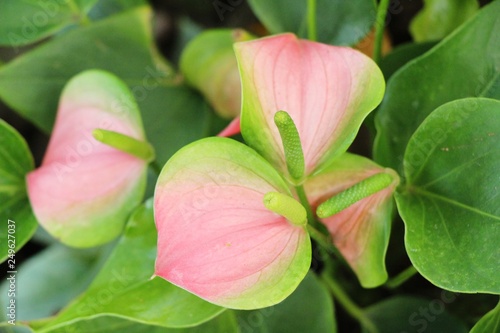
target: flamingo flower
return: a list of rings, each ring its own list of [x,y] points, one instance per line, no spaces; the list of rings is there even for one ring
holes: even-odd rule
[[[380,284],[385,272],[384,260],[388,228],[385,216],[390,195],[396,181],[392,173],[363,158],[345,153],[366,115],[381,102],[385,86],[381,72],[372,60],[355,50],[298,39],[291,33],[234,44],[242,82],[242,105],[241,122],[242,134],[248,146],[227,138],[207,138],[188,145],[175,154],[165,165],[158,180],[155,192],[155,219],[158,232],[158,251],[155,274],[213,303],[231,308],[250,309],[273,305],[283,300],[296,288],[309,269],[311,261],[311,246],[307,223],[314,219],[306,206],[318,207],[319,217],[328,227],[334,241],[363,284],[369,286]],[[338,212],[328,214],[339,201],[353,201],[345,206],[350,213]],[[383,178],[382,186],[372,183]]]
[[[103,136],[111,131],[125,135],[122,141],[145,140],[139,112],[131,94],[125,84],[112,75],[102,71],[92,70],[78,75],[69,81],[62,93],[52,135],[41,166],[27,175],[27,185],[29,198],[35,214],[40,224],[51,234],[65,244],[77,247],[88,247],[102,244],[114,238],[120,233],[129,213],[141,201],[145,188],[147,162],[143,159],[113,148],[95,139],[92,132],[96,129],[106,130],[97,133]]]

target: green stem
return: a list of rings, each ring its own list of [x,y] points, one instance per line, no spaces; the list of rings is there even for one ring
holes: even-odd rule
[[[374,48],[373,55],[373,59],[377,64],[380,62],[382,54],[382,45],[383,35],[385,27],[385,22],[387,10],[389,4],[389,0],[380,0],[380,2],[377,11],[376,19]]]
[[[75,1],[76,0],[71,0],[67,2],[67,3],[70,8],[71,11],[74,16],[80,19],[79,22],[82,26],[88,26],[91,22],[89,18],[85,12],[79,8],[79,7]]]
[[[337,259],[346,264],[344,258],[337,248],[334,245],[331,239],[322,232],[316,228],[319,227],[323,227],[316,219],[308,200],[304,189],[302,185],[294,187],[301,203],[306,210],[308,219],[307,229],[309,234],[311,238],[315,240],[327,253],[335,255]]]
[[[313,239],[324,249],[329,253],[336,252],[337,252],[337,250],[326,236],[318,230],[309,224],[307,224],[307,230],[312,239]]]
[[[406,269],[393,278],[386,282],[385,286],[390,289],[394,289],[398,287],[404,283],[416,274],[418,273],[414,266],[411,266]]]
[[[301,204],[303,205],[306,210],[308,219],[308,224],[314,226],[315,226],[317,222],[316,221],[313,213],[312,208],[308,201],[307,196],[303,187],[303,185],[299,185],[295,187],[295,188]]]
[[[316,21],[316,0],[308,0],[308,10],[307,14],[308,26],[308,39],[312,41],[316,41],[317,40]]]
[[[320,276],[330,291],[334,299],[345,309],[347,313],[360,322],[363,327],[370,333],[379,333],[376,327],[371,320],[367,317],[363,311],[358,305],[354,303],[344,291],[341,286],[328,275],[328,270]]]

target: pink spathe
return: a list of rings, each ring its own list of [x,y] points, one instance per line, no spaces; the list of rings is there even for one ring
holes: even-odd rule
[[[294,34],[284,34],[247,42],[234,44],[242,78],[243,103],[242,118],[242,133],[247,142],[280,168],[285,169],[284,154],[279,133],[273,121],[275,112],[282,110],[287,112],[295,122],[300,136],[306,164],[306,174],[310,174],[323,162],[344,151],[352,141],[366,115],[377,106],[383,95],[384,87],[382,74],[373,61],[361,53],[348,47],[333,46],[299,39]],[[257,124],[262,127],[256,129]]]
[[[66,244],[78,247],[94,246],[110,240],[118,235],[125,221],[116,222],[117,219],[126,219],[125,215],[132,208],[124,208],[142,197],[144,180],[147,163],[138,158],[110,147],[96,140],[91,134],[94,129],[99,128],[111,130],[142,140],[144,136],[140,124],[126,112],[100,108],[107,103],[96,103],[90,98],[84,103],[74,97],[80,87],[82,94],[89,94],[87,83],[93,80],[98,80],[94,89],[99,90],[99,81],[108,84],[116,83],[115,78],[106,73],[98,71],[90,71],[74,78],[68,85],[62,95],[52,135],[41,166],[27,175],[27,184],[29,199],[36,217],[40,224],[51,234]],[[109,99],[117,98],[111,95]]]
[[[292,224],[283,217],[267,209],[262,201],[267,192],[279,192],[289,194],[285,184],[269,164],[248,147],[231,139],[221,138],[208,138],[196,142],[182,149],[171,158],[162,171],[155,192],[155,219],[158,232],[158,251],[155,274],[213,303],[232,308],[249,309],[273,305],[282,300],[292,292],[307,272],[310,264],[310,241],[305,229]]]

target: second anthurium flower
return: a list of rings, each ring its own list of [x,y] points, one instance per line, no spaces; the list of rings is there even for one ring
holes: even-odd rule
[[[158,252],[155,274],[211,302],[228,308],[253,309],[277,304],[292,293],[307,273],[311,262],[311,244],[308,232],[308,220],[315,219],[309,207],[318,208],[335,244],[353,243],[339,249],[365,286],[374,286],[383,283],[385,268],[383,260],[387,243],[388,219],[384,217],[390,212],[387,203],[397,182],[397,175],[359,157],[344,154],[354,138],[363,120],[381,101],[385,86],[382,73],[371,59],[350,48],[331,46],[299,39],[290,33],[251,41],[234,44],[242,82],[242,134],[249,147],[227,138],[208,138],[193,143],[178,151],[165,165],[158,180],[155,193],[155,219],[158,231]],[[348,209],[363,211],[357,214],[327,213],[342,201]],[[369,234],[362,235],[364,227],[373,223]],[[336,215],[341,215],[337,223],[350,225],[346,229],[336,225]],[[343,193],[354,184],[355,190]],[[383,214],[375,213],[380,206]],[[365,254],[373,249],[375,254]],[[358,268],[366,264],[368,269]]]
[[[89,247],[99,245],[109,241],[119,235],[128,216],[142,199],[145,189],[148,160],[153,158],[154,153],[150,145],[146,142],[139,110],[127,86],[116,77],[104,71],[91,70],[82,73],[71,79],[63,90],[52,135],[41,166],[27,175],[27,185],[29,198],[35,215],[40,224],[53,236],[65,244],[77,247]]]

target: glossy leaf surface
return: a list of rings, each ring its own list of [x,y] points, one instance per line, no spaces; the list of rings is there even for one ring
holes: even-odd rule
[[[333,0],[318,0],[316,6],[316,27],[319,42],[336,45],[353,45],[360,41],[371,29],[375,22],[376,11],[375,2],[368,0],[355,0],[351,1]],[[302,38],[307,38],[307,1],[304,0],[291,2],[286,0],[277,0],[273,1],[259,0],[250,0],[249,3],[254,12],[272,34],[287,32],[291,32],[296,34]]]
[[[34,168],[33,158],[26,142],[22,136],[12,127],[4,121],[0,119],[0,214],[2,229],[0,233],[0,241],[3,245],[0,254],[0,262],[6,260],[9,254],[8,250],[17,251],[32,237],[37,227],[37,222],[34,217],[27,197],[25,179],[26,174]],[[16,266],[15,258],[11,256],[14,261],[8,264]]]
[[[500,282],[498,278],[498,264],[500,257],[499,239],[500,205],[498,171],[500,167],[500,101],[470,98],[455,101],[444,105],[432,113],[417,130],[409,142],[404,161],[407,184],[396,197],[399,212],[405,222],[406,230],[405,241],[408,254],[414,266],[422,275],[433,283],[448,290],[466,292],[500,293]]]
[[[157,325],[167,327],[182,327],[195,326],[212,318],[221,313],[223,309],[208,303],[173,285],[159,278],[151,279],[154,269],[154,262],[156,255],[156,231],[154,225],[152,201],[147,201],[145,205],[138,208],[129,221],[126,231],[101,271],[86,292],[73,303],[61,312],[54,319],[43,326],[43,330],[53,329],[67,325],[76,319],[91,319],[98,315],[118,316],[126,319],[151,325]]]
[[[390,167],[401,173],[404,152],[409,139],[420,124],[434,109],[447,102],[457,99],[469,97],[479,97],[500,98],[500,77],[498,69],[500,68],[500,34],[496,33],[500,28],[500,1],[495,1],[485,7],[473,18],[428,52],[413,61],[396,73],[388,82],[386,95],[377,113],[376,122],[378,132],[374,149],[375,160],[382,165]]]

